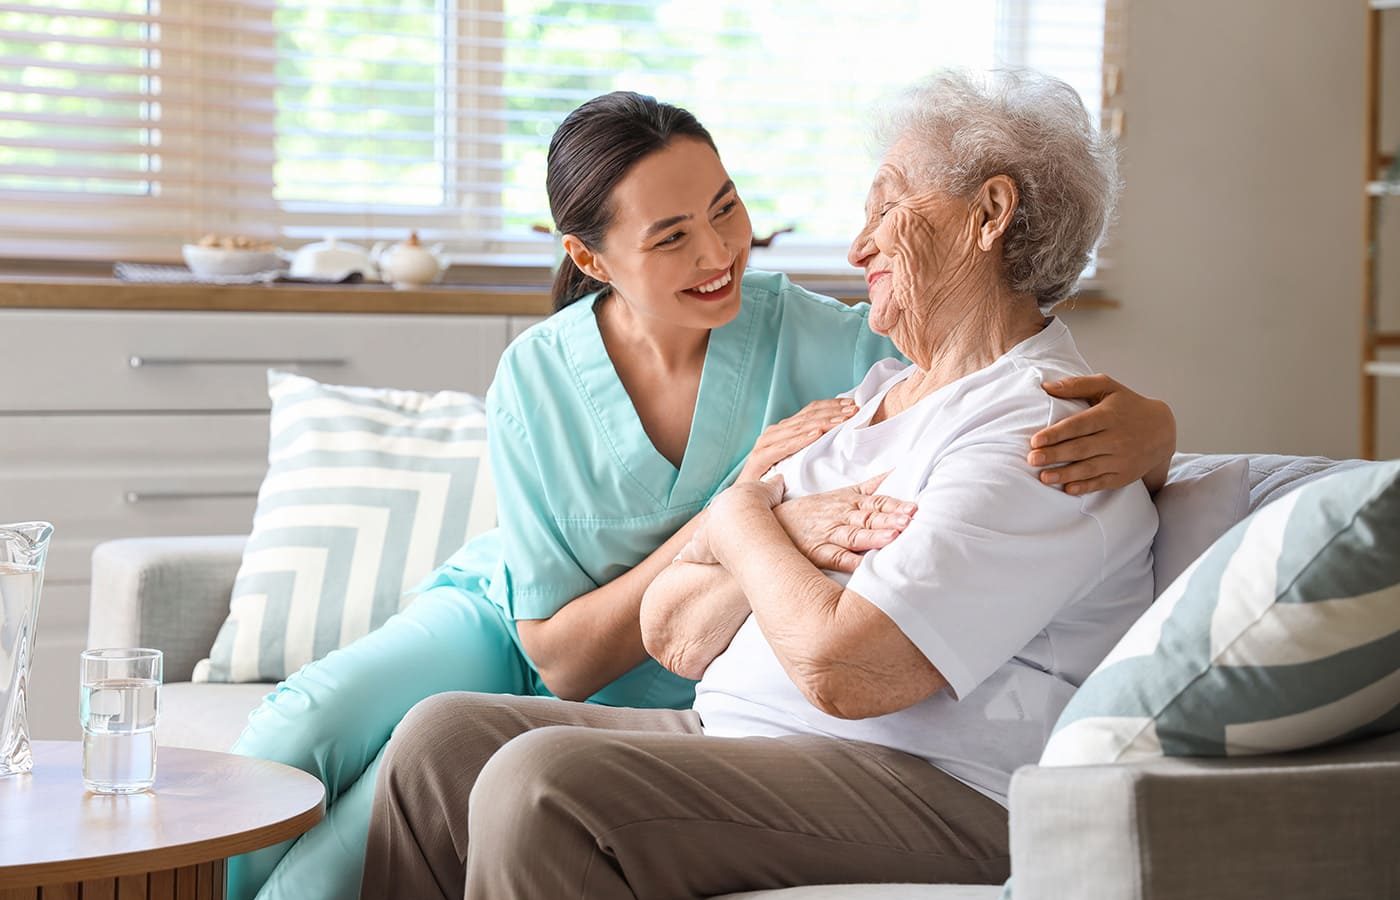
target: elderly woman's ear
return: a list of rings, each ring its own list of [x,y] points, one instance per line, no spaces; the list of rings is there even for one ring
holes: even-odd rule
[[[1013,179],[1005,175],[994,175],[981,186],[976,202],[977,242],[979,249],[985,252],[990,250],[1011,225],[1019,202],[1019,191]]]

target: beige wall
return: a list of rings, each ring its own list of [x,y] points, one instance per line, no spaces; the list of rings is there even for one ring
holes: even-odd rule
[[[1116,241],[1117,267],[1106,277],[1123,310],[1075,314],[1070,323],[1092,364],[1174,404],[1178,417],[1182,450],[1269,451],[1349,456],[1359,450],[1359,374],[1364,0],[1171,0],[1135,0],[1129,6],[1123,175],[1126,183]],[[1390,455],[1400,455],[1400,392],[1390,391],[1383,426]]]

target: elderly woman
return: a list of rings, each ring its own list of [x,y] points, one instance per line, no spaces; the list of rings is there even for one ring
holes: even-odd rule
[[[1042,382],[1090,372],[1063,323],[1044,314],[1070,294],[1109,217],[1116,183],[1115,162],[1071,88],[1030,74],[1005,77],[989,89],[950,73],[912,90],[894,120],[850,260],[865,270],[872,301],[871,323],[913,363],[879,362],[850,394],[859,411],[774,468],[765,482],[735,485],[717,497],[691,540],[644,596],[641,624],[648,651],[677,674],[700,678],[694,711],[608,709],[539,698],[445,695],[419,705],[392,739],[378,784],[363,896],[458,896],[481,898],[678,898],[814,883],[873,881],[992,882],[1008,875],[1006,796],[1011,771],[1033,760],[1074,689],[1151,600],[1155,512],[1142,485],[1078,496],[1041,485],[1023,455],[1029,436],[1077,408],[1044,393]],[[842,529],[888,530],[860,556]],[[836,507],[863,509],[843,525],[816,527]],[[850,502],[879,488],[880,503]]]

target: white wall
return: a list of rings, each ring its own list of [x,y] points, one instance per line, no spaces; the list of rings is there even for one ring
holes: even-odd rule
[[[1123,174],[1126,182],[1116,240],[1117,266],[1108,277],[1110,291],[1125,304],[1121,311],[1072,313],[1071,325],[1092,364],[1174,404],[1183,451],[1269,451],[1349,456],[1359,452],[1359,406],[1364,0],[1173,0],[1129,5]],[[1384,424],[1392,454],[1400,453],[1400,395],[1391,394]]]

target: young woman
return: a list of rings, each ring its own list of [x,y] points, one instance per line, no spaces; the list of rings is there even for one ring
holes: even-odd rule
[[[417,701],[444,690],[536,694],[629,707],[689,707],[694,683],[667,672],[645,654],[638,614],[645,589],[689,541],[710,498],[733,481],[753,479],[855,412],[853,403],[827,399],[851,388],[874,362],[897,352],[866,326],[867,309],[811,294],[777,274],[745,271],[752,234],[747,212],[707,132],[687,111],[623,91],[595,99],[571,113],[550,142],[547,183],[552,213],[568,254],[554,286],[557,314],[526,332],[504,353],[487,398],[492,466],[499,506],[499,529],[470,543],[429,578],[415,603],[377,631],[291,676],[252,716],[234,751],[291,764],[321,777],[327,788],[328,817],[299,840],[230,861],[228,897],[353,897],[358,891],[378,759],[392,729]],[[1166,406],[1097,376],[1060,387],[1057,393],[1093,397],[1098,405],[1036,436],[1031,465],[1070,463],[1052,472],[1066,490],[1077,493],[1164,475],[1174,444],[1174,422]],[[850,492],[824,531],[826,546],[857,553],[892,541],[908,519],[879,510],[881,500],[868,488]],[[704,630],[705,615],[686,616]]]

